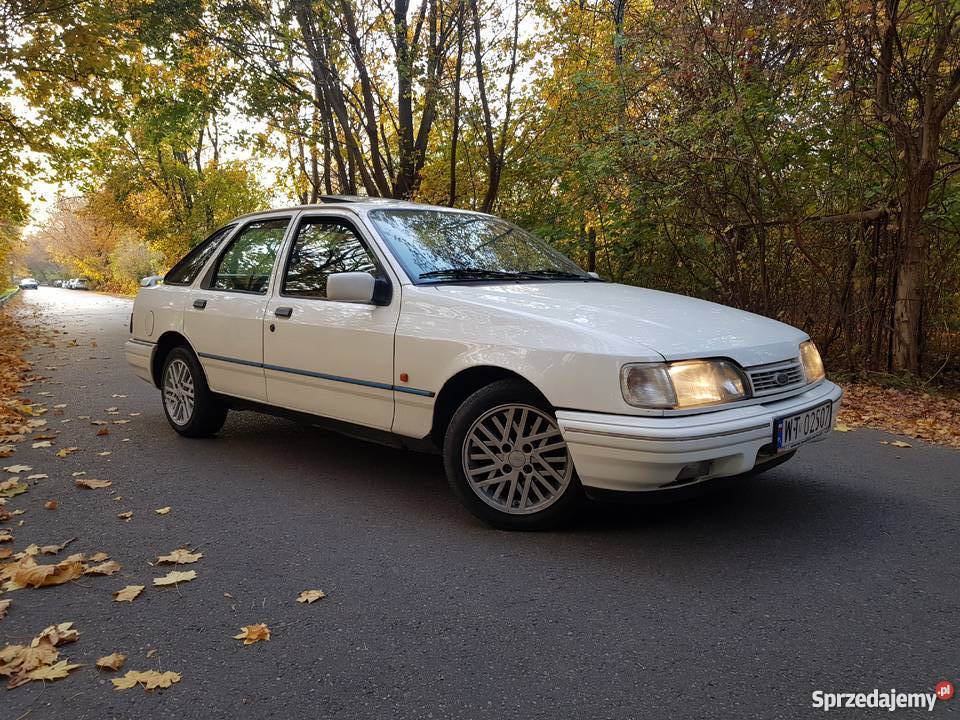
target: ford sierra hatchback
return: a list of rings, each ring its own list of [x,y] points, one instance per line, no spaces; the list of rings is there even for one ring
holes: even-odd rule
[[[160,389],[165,416],[175,431],[187,437],[209,437],[220,430],[230,409],[251,409],[284,414],[408,447],[440,450],[451,489],[471,512],[493,526],[508,529],[549,528],[570,515],[584,497],[610,492],[665,493],[706,480],[771,467],[832,430],[842,391],[826,379],[818,350],[804,332],[768,318],[689,297],[601,281],[533,235],[502,219],[474,212],[397,201],[328,196],[321,205],[269,211],[236,218],[189,252],[156,286],[141,288],[134,306],[125,354],[137,374]]]

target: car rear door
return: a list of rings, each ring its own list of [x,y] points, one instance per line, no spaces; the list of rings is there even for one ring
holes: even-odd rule
[[[394,381],[393,346],[400,305],[399,284],[358,221],[348,214],[329,212],[300,215],[288,243],[276,286],[267,304],[263,325],[265,374],[268,403],[275,405],[375,428],[388,429],[392,426],[394,407]],[[326,280],[334,272],[368,272],[391,284],[391,297],[385,304],[342,302],[326,298]]]
[[[199,356],[211,389],[218,393],[258,401],[267,400],[263,366],[263,320],[271,279],[279,250],[292,218],[291,213],[257,218],[246,223],[234,234],[197,287],[191,290],[184,307],[184,333]]]

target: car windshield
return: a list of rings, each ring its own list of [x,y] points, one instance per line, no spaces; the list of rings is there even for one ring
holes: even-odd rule
[[[414,283],[426,283],[487,280],[575,280],[588,281],[594,279],[573,262],[539,238],[508,222],[494,217],[464,212],[419,209],[386,209],[370,211],[369,218]]]

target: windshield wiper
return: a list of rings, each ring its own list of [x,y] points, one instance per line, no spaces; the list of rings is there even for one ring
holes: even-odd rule
[[[549,278],[566,279],[589,280],[594,280],[592,277],[572,272],[552,269],[539,269],[541,270],[522,271],[515,274],[522,278]]]
[[[446,278],[461,279],[509,279],[516,278],[518,274],[514,272],[509,272],[468,267],[463,267],[459,268],[450,268],[431,271],[419,274],[418,279],[442,279]]]

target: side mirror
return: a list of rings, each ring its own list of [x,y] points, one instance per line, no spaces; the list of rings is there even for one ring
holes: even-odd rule
[[[334,273],[328,276],[327,280],[326,295],[328,300],[344,302],[369,303],[373,302],[376,285],[376,279],[368,272],[345,272],[343,273]]]

